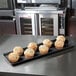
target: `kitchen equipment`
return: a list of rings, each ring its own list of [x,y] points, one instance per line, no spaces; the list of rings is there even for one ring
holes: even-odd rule
[[[40,35],[52,35],[56,36],[60,34],[64,34],[65,36],[65,22],[64,24],[65,20],[66,13],[67,7],[67,2],[69,1],[65,0],[17,0],[17,4],[21,4],[21,9],[17,9],[15,10],[16,20],[17,34],[25,34]],[[26,24],[28,23],[25,21],[29,21],[30,23],[29,25],[29,22],[27,26]],[[62,15],[64,14],[63,18],[61,15],[62,13]],[[27,29],[29,33],[25,33],[27,32]],[[33,4],[30,6],[28,5]],[[30,14],[30,16],[27,15]]]
[[[42,6],[39,7],[26,7],[22,10],[23,9],[17,9],[15,10],[16,20],[17,34],[23,34],[38,35],[51,35],[58,36],[56,35],[60,34],[59,28],[60,30],[61,26],[61,23],[64,27],[65,25],[64,26],[65,22],[64,24],[58,19],[62,18],[58,15],[61,14],[66,14],[64,12],[66,11],[62,10],[58,10],[58,7],[55,7],[51,6],[53,7],[47,6],[45,6],[45,8]],[[64,15],[64,19],[65,21],[65,17]],[[25,33],[28,32],[30,33]]]

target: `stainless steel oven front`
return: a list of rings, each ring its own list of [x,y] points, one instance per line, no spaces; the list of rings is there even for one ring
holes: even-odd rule
[[[64,20],[65,22],[65,17],[63,17],[63,12],[65,11],[61,10],[63,11],[53,10],[47,10],[41,9],[37,7],[38,8],[32,7],[34,8],[30,7],[31,8],[27,7],[29,8],[24,10],[18,9],[15,10],[16,20],[17,34],[24,34],[39,35],[52,35],[56,36],[60,34],[65,34],[65,23]]]
[[[16,22],[17,34],[21,34],[19,35],[23,34],[28,35],[52,35],[57,36],[59,34],[58,31],[58,14],[53,14],[49,13],[45,14],[35,13],[25,13],[25,11],[19,11],[17,10],[15,14],[16,14]]]
[[[39,14],[39,25],[40,31],[40,35],[52,35],[57,36],[58,34],[58,14],[48,13],[44,14]]]

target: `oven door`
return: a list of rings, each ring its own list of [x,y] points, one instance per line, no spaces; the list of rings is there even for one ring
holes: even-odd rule
[[[13,0],[0,0],[0,10],[12,10],[13,8]]]
[[[39,23],[40,35],[52,35],[57,36],[58,34],[58,14],[53,14],[47,13],[49,14],[39,14]]]
[[[38,34],[37,31],[37,18],[36,14],[31,13],[33,14],[27,13],[25,13],[21,12],[23,13],[19,12],[17,13],[16,14],[16,22],[17,34],[22,35],[20,34],[31,35],[37,35]]]
[[[20,17],[20,21],[21,29],[21,34],[30,35],[32,35],[32,21],[31,17],[29,18],[24,17]]]

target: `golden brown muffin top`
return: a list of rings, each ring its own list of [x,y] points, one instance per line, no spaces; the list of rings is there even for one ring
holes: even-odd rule
[[[57,36],[56,40],[65,41],[67,39],[62,35],[58,35],[60,36]]]
[[[35,52],[37,48],[37,44],[34,42],[30,42],[27,47],[33,49]]]
[[[21,55],[23,54],[23,48],[21,46],[17,46],[13,48],[13,52],[18,54]]]
[[[29,48],[24,51],[24,55],[28,55],[32,56],[36,53],[35,52],[33,49]]]
[[[52,42],[50,39],[44,39],[43,42],[43,44],[49,47],[51,47],[53,43]]]
[[[40,45],[39,47],[39,51],[48,51],[50,49],[45,45]]]
[[[20,56],[18,54],[14,53],[9,53],[8,58],[10,62],[17,62],[19,60]]]
[[[59,47],[63,47],[64,46],[64,42],[62,41],[55,41],[55,46]]]

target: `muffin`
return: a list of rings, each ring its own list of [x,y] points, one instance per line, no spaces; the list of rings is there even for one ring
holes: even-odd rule
[[[32,43],[29,43],[27,47],[33,49],[35,52],[37,49],[37,44],[34,42],[30,42]]]
[[[35,51],[33,49],[29,48],[24,51],[24,55],[26,59],[30,59],[34,57]]]
[[[44,55],[48,53],[49,49],[46,45],[40,45],[39,47],[39,51],[41,55]]]
[[[19,54],[17,55],[22,55],[23,53],[24,52],[22,47],[18,46],[17,46],[13,48],[13,52]]]
[[[53,44],[51,40],[47,39],[44,39],[43,42],[43,44],[50,48],[52,45]]]
[[[62,35],[58,35],[60,36],[57,36],[56,40],[65,42],[66,38]]]
[[[8,56],[8,60],[13,63],[17,62],[19,60],[20,56],[18,54],[14,53],[9,53]]]
[[[55,45],[54,43],[56,49],[60,50],[63,49],[64,45],[64,42],[62,41],[55,41]]]

